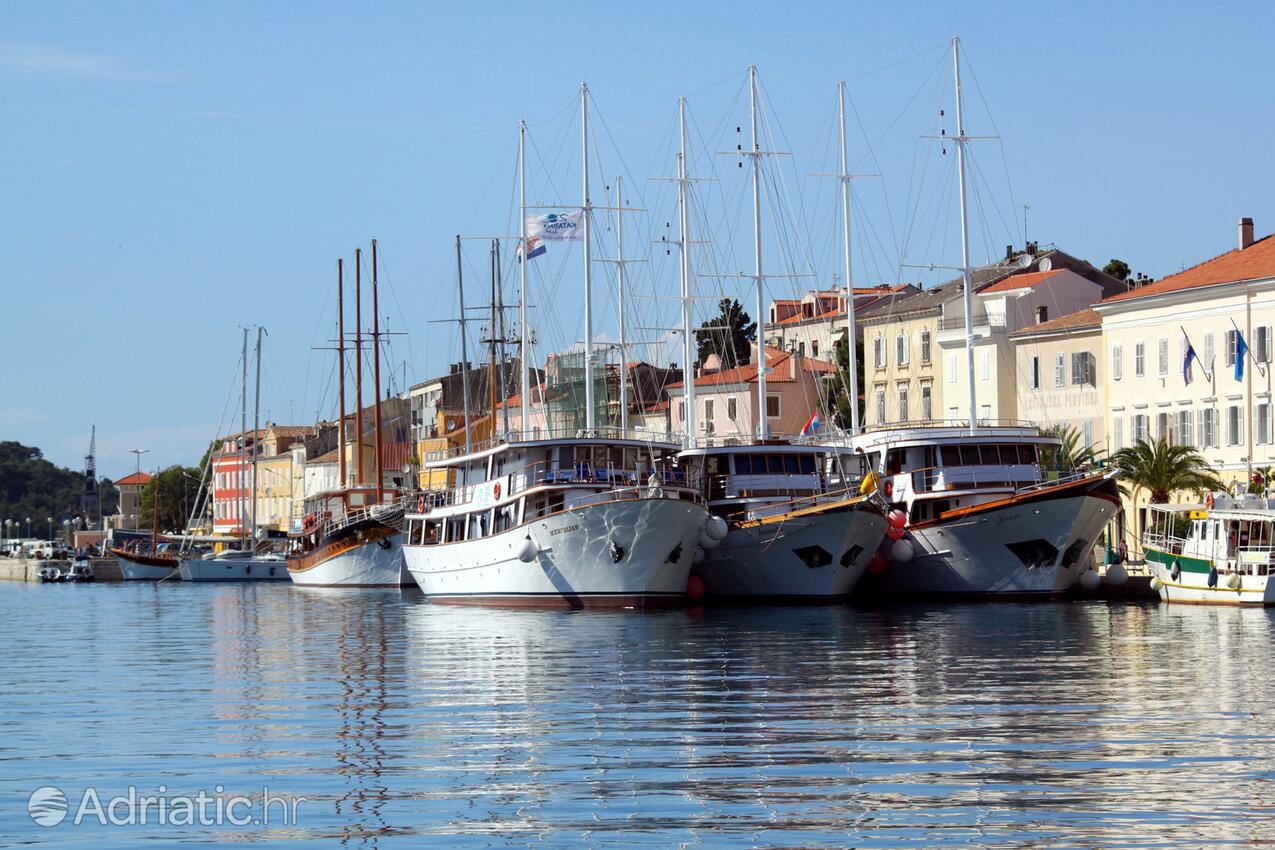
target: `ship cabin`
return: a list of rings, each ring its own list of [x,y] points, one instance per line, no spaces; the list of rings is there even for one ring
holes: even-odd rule
[[[375,513],[381,513],[386,507],[373,511],[379,505],[388,507],[397,503],[399,499],[399,490],[384,487],[379,504],[376,486],[362,485],[356,487],[323,491],[306,497],[304,504],[305,514],[300,531],[289,536],[301,541],[302,547],[307,549],[317,545],[321,539],[339,529],[373,517]]]
[[[1055,438],[1041,435],[1036,427],[1018,426],[980,427],[973,435],[965,427],[897,427],[888,431],[868,431],[852,440],[854,463],[866,474],[870,469],[881,476],[881,493],[891,505],[905,509],[912,523],[933,519],[947,511],[968,507],[1041,485],[1045,479],[1041,465],[1041,449],[1061,443]]]
[[[858,478],[841,485],[842,477],[834,468],[836,453],[820,446],[794,444],[776,440],[744,445],[730,445],[689,449],[682,452],[680,458],[690,477],[700,482],[710,512],[732,523],[753,520],[812,506],[829,493],[830,486],[842,496],[845,488],[851,486],[858,493]]]
[[[406,515],[406,545],[449,544],[491,536],[554,514],[602,502],[649,498],[701,500],[698,484],[690,479],[677,460],[677,445],[622,439],[548,439],[505,443],[459,456],[428,460],[424,468],[449,471],[452,484],[448,489],[422,493]]]
[[[1212,507],[1205,504],[1181,505],[1152,505],[1147,507],[1143,539],[1147,559],[1168,563],[1176,558],[1182,569],[1217,567],[1219,572],[1261,576],[1270,575],[1275,564],[1275,501],[1257,496],[1247,496],[1240,498],[1218,497]]]

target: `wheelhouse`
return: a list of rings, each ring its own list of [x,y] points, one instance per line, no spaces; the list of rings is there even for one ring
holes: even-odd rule
[[[775,441],[746,445],[697,448],[683,451],[680,458],[692,479],[700,482],[710,512],[729,521],[756,519],[811,505],[834,489],[858,485],[859,477],[843,476],[835,465],[835,453],[821,446],[793,444]]]

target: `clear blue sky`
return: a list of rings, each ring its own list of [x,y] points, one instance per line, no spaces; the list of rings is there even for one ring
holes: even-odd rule
[[[989,200],[1000,205],[1002,227],[978,239],[977,260],[1003,249],[1006,216],[1021,235],[1021,205],[1030,204],[1029,235],[1101,264],[1115,255],[1156,277],[1233,247],[1238,216],[1253,215],[1260,235],[1275,228],[1269,97],[1271,5],[1150,3],[808,4],[486,4],[188,4],[7,2],[0,6],[4,364],[0,372],[0,437],[40,446],[54,461],[77,466],[96,423],[102,473],[117,477],[133,469],[129,447],[149,448],[146,465],[196,461],[215,430],[232,387],[241,324],[268,326],[264,414],[275,421],[308,422],[331,401],[329,354],[310,350],[329,336],[334,259],[377,236],[387,264],[385,313],[410,336],[394,338],[391,359],[406,365],[408,383],[438,372],[455,356],[455,332],[428,319],[454,314],[452,234],[502,232],[511,226],[514,126],[525,114],[540,156],[549,161],[562,132],[562,163],[579,164],[571,103],[587,79],[605,122],[611,161],[659,220],[632,226],[646,242],[669,216],[668,191],[646,180],[674,168],[666,157],[677,95],[688,95],[706,147],[729,144],[746,115],[734,101],[748,63],[758,64],[770,105],[794,156],[790,169],[816,231],[832,221],[827,186],[803,175],[824,169],[836,80],[846,79],[884,176],[883,187],[863,189],[863,221],[881,235],[877,260],[865,244],[858,282],[896,278],[898,233],[910,211],[915,139],[926,118],[925,96],[908,106],[953,33],[961,35],[973,72],[970,132],[998,131],[1004,145],[981,149]],[[542,340],[551,348],[578,334],[578,274],[536,296]],[[739,175],[717,163],[723,194],[738,199]],[[541,188],[575,198],[576,178],[561,167],[553,189]],[[652,286],[673,285],[668,264],[652,260]],[[815,251],[821,277],[837,270],[835,250]],[[857,128],[851,135],[852,160],[862,159],[869,145]],[[485,268],[480,246],[466,249],[471,271]],[[955,262],[919,239],[926,261]],[[599,332],[613,336],[615,322],[599,319]]]

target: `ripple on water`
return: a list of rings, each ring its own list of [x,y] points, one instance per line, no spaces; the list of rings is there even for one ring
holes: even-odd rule
[[[0,585],[0,619],[10,647],[0,714],[0,844],[131,847],[141,839],[190,845],[241,841],[285,847],[313,840],[362,846],[935,847],[1142,847],[1252,844],[1275,835],[1274,734],[1267,729],[1275,688],[1265,668],[1273,631],[1268,612],[1108,604],[974,605],[698,610],[639,613],[488,611],[428,605],[415,592],[325,591],[287,586],[41,586]],[[164,785],[172,795],[223,786],[229,793],[303,795],[298,825],[248,829],[37,827],[23,813],[28,792],[42,784],[64,787],[74,802],[89,784],[106,796]]]

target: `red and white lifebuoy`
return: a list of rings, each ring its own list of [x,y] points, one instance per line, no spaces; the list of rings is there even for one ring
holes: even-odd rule
[[[1214,509],[1215,502],[1214,495],[1210,492],[1206,498],[1206,508],[1210,510]]]
[[[893,489],[893,483],[892,478],[888,477],[884,481],[882,489],[885,497],[888,499],[892,497]]]
[[[494,498],[499,499],[501,496],[501,486],[499,482],[495,482],[493,490]]]
[[[418,513],[424,513],[426,508],[426,499],[423,493],[418,496],[417,505],[417,509]]]

